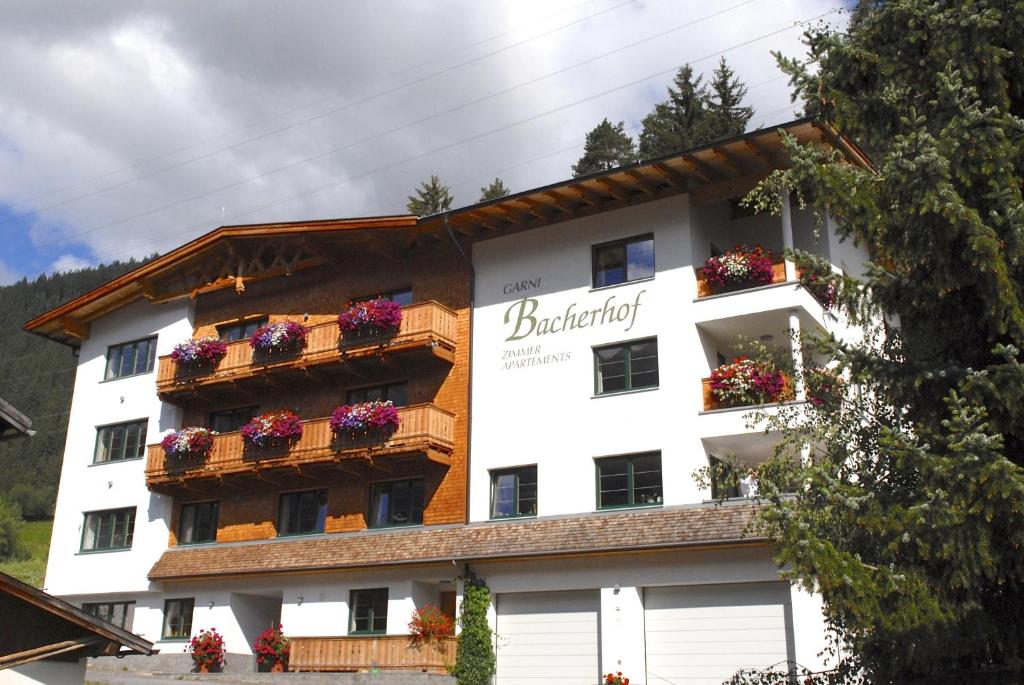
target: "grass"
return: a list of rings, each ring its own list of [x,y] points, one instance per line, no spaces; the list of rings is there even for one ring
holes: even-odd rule
[[[20,537],[30,551],[30,557],[23,560],[17,560],[0,563],[0,572],[6,573],[36,587],[42,587],[44,579],[53,521],[34,521],[25,523],[22,529]]]

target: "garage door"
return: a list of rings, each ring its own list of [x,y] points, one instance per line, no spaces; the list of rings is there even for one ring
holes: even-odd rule
[[[669,683],[693,685],[711,684],[718,685],[742,668],[763,668],[787,661],[786,608],[789,602],[789,584],[778,582],[740,584],[646,588],[644,594],[648,685]]]
[[[497,629],[496,644],[497,666],[497,685],[524,685],[528,684],[593,685],[599,681],[598,638],[599,590],[564,592],[506,593],[497,595]]]

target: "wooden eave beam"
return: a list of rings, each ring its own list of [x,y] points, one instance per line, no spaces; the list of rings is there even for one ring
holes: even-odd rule
[[[773,169],[781,166],[774,154],[754,139],[744,141],[745,146],[761,161],[763,165],[769,169]]]
[[[597,195],[597,193],[579,183],[570,184],[569,188],[575,192],[582,200],[586,204],[593,207],[601,207],[605,204],[605,200]]]
[[[535,216],[545,221],[550,221],[553,217],[554,213],[551,206],[527,197],[517,199],[517,202],[525,205],[530,208],[530,212]]]
[[[512,221],[518,225],[525,226],[529,226],[531,220],[528,215],[503,205],[499,205],[495,208],[504,214]]]
[[[631,195],[629,189],[619,183],[607,178],[597,178],[596,182],[605,187],[608,191],[616,200],[623,201],[628,201]]]
[[[554,191],[546,191],[544,194],[552,199],[555,205],[568,215],[574,216],[578,210],[578,207],[571,207],[567,204],[569,200],[568,198]]]
[[[76,317],[69,315],[65,315],[61,320],[62,330],[67,336],[83,341],[89,337],[91,327],[89,323],[82,321]]]
[[[634,180],[642,191],[652,195],[660,192],[659,186],[650,178],[636,169],[626,171],[625,174]]]
[[[652,167],[664,176],[672,185],[685,190],[689,188],[690,180],[685,174],[663,163],[656,163]]]
[[[718,160],[737,176],[744,175],[746,172],[739,164],[735,156],[723,147],[715,147],[712,151]]]
[[[75,651],[86,649],[110,641],[106,638],[97,636],[88,636],[54,643],[19,652],[0,656],[0,669],[11,668]]]
[[[692,202],[696,206],[704,205],[720,200],[742,196],[754,188],[757,183],[763,179],[766,175],[751,174],[697,187],[691,191]]]
[[[706,183],[711,183],[716,181],[717,174],[705,163],[692,155],[684,155],[682,160],[693,174]]]

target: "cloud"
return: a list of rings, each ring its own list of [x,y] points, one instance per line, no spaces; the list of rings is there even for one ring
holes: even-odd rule
[[[89,267],[94,264],[90,261],[71,254],[63,254],[53,262],[49,270],[50,272],[55,273],[74,271]]]
[[[686,0],[506,0],[486,3],[458,0],[444,4],[382,0],[373,3],[156,1],[59,4],[29,0],[5,4],[0,36],[0,202],[36,216],[28,246],[7,239],[14,226],[0,222],[0,260],[24,264],[29,249],[48,254],[89,253],[102,262],[168,250],[222,223],[239,223],[404,212],[405,198],[420,181],[434,172],[450,185],[458,206],[476,201],[480,187],[499,175],[515,191],[567,178],[588,130],[606,116],[636,133],[641,118],[664,94],[675,66],[700,59],[694,68],[710,73],[719,52],[784,27],[785,31],[727,52],[728,61],[751,88],[748,100],[757,110],[753,124],[770,124],[792,118],[786,79],[781,79],[768,50],[802,54],[795,22],[831,9],[823,0],[729,0],[728,4]],[[716,16],[657,38],[652,36],[718,12]]]

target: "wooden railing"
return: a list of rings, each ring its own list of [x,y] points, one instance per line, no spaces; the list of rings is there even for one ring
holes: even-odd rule
[[[376,353],[381,350],[393,352],[415,348],[422,348],[431,343],[436,343],[437,354],[450,360],[455,348],[457,316],[455,312],[436,302],[431,301],[403,307],[401,324],[394,335],[385,337],[341,338],[335,321],[310,326],[306,347],[299,353],[277,357],[255,357],[248,340],[233,341],[227,345],[227,354],[214,368],[195,371],[180,367],[169,355],[160,357],[157,378],[157,391],[163,397],[179,392],[190,392],[197,388],[219,383],[232,382],[268,371],[284,368],[303,368]]]
[[[719,401],[716,397],[712,389],[711,382],[712,378],[705,378],[702,380],[703,392],[703,409],[707,411],[718,409],[733,408],[749,406],[758,406],[753,404],[733,403],[724,403]],[[792,400],[795,395],[791,377],[787,374],[783,374],[783,388],[775,402],[783,402]]]
[[[293,672],[310,671],[364,671],[373,669],[444,674],[448,672],[447,668],[455,664],[457,641],[456,637],[444,637],[428,643],[414,644],[409,636],[351,636],[347,637],[290,637],[289,670]]]
[[[305,464],[364,457],[423,453],[428,459],[447,464],[454,445],[454,414],[431,404],[421,404],[399,408],[400,424],[396,432],[385,440],[368,439],[355,441],[335,437],[329,425],[329,417],[303,421],[303,435],[295,442],[281,446],[252,449],[246,445],[239,431],[216,435],[210,454],[202,459],[184,459],[167,457],[159,444],[149,445],[147,451],[146,480],[150,488],[189,479],[219,477],[231,474],[281,467],[291,468]]]
[[[696,269],[697,279],[697,290],[699,298],[727,292],[735,292],[763,285],[782,283],[786,282],[786,272],[784,256],[778,255],[773,257],[772,270],[772,279],[770,283],[762,284],[756,284],[720,289],[716,288],[709,283],[706,276],[704,268],[700,267]]]

